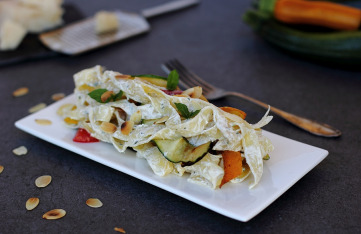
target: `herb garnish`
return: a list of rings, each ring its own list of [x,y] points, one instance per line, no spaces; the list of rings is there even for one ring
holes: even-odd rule
[[[195,117],[200,111],[200,110],[193,111],[191,112],[189,111],[187,106],[185,104],[179,103],[174,103],[176,106],[178,110],[184,118],[188,119],[191,118]]]
[[[270,158],[269,154],[268,154],[262,158],[264,159],[262,160],[269,160]]]
[[[167,89],[170,90],[175,90],[177,88],[179,80],[179,75],[177,71],[176,70],[172,70],[169,74],[168,76],[167,83]]]
[[[103,94],[109,90],[106,89],[97,89],[87,94],[89,95],[89,96],[98,102],[103,103],[107,103],[107,102],[120,100],[123,94],[123,91],[121,90],[116,94],[111,94],[107,100],[103,102],[101,97],[102,97]]]

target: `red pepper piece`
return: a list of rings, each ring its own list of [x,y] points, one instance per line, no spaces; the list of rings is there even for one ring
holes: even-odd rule
[[[181,90],[161,90],[168,95],[172,95],[170,96],[182,94],[184,92]]]
[[[74,142],[85,143],[99,142],[99,140],[91,136],[89,132],[82,128],[79,128],[74,138],[73,139]]]

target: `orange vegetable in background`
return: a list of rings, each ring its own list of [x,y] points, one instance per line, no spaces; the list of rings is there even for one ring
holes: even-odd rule
[[[327,27],[338,30],[356,30],[360,27],[361,21],[361,10],[356,8],[350,7],[335,3],[327,2],[316,1],[294,0],[276,0],[274,7],[274,17],[278,20],[285,23],[294,24],[307,24]]]
[[[223,161],[224,165],[224,175],[222,180],[220,186],[221,187],[226,183],[235,178],[241,175],[243,171],[241,154],[240,152],[230,151],[224,151],[222,154]]]

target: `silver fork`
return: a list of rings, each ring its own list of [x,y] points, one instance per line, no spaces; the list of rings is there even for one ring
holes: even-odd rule
[[[209,84],[194,73],[190,71],[176,59],[174,59],[162,64],[163,70],[167,73],[175,69],[179,74],[180,77],[179,84],[185,88],[188,88],[196,86],[202,87],[203,91],[203,95],[209,100],[215,100],[227,96],[236,96],[251,102],[266,109],[270,108],[273,113],[279,116],[293,124],[298,127],[318,136],[331,137],[337,137],[341,135],[341,131],[327,124],[318,122],[286,112],[275,107],[270,106],[267,104],[258,100],[241,93],[237,92],[227,91]]]

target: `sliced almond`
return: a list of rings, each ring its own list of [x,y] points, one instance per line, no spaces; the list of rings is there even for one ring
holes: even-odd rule
[[[38,206],[40,200],[38,199],[40,198],[38,198],[32,197],[34,198],[29,198],[26,202],[26,209],[30,211],[31,210],[32,210]]]
[[[123,119],[121,120],[126,120],[127,115],[125,111],[123,109],[116,107],[115,109],[118,113],[119,114],[119,118]]]
[[[200,98],[202,95],[202,88],[200,86],[196,86],[192,88],[187,89],[181,94],[188,95],[192,98]]]
[[[32,107],[28,110],[30,114],[31,113],[34,113],[40,110],[45,108],[46,106],[46,104],[44,103],[40,103]]]
[[[133,124],[138,124],[140,123],[142,119],[142,115],[141,110],[137,110],[137,111],[133,113],[130,117],[130,121],[132,121],[135,123]]]
[[[118,232],[125,233],[127,232],[122,228],[115,227],[114,230]]]
[[[202,87],[198,86],[197,86],[195,87],[194,88],[194,92],[193,96],[190,97],[197,98],[201,98],[202,94]]]
[[[20,146],[20,147],[13,149],[12,153],[13,152],[15,155],[19,155],[18,156],[27,154],[28,151],[26,147],[24,146]]]
[[[129,135],[132,130],[133,126],[134,126],[134,122],[132,121],[125,121],[121,126],[121,133],[125,135]]]
[[[65,94],[63,93],[56,93],[51,96],[52,100],[57,101],[58,101],[64,98],[65,96]]]
[[[51,210],[45,213],[42,217],[45,219],[52,220],[59,219],[65,216],[66,215],[66,211],[62,209],[54,209],[52,210]]]
[[[40,125],[50,125],[53,123],[49,120],[45,119],[35,119],[35,122]]]
[[[130,75],[118,74],[120,75],[116,75],[115,78],[118,79],[128,79],[132,77]]]
[[[19,88],[13,92],[13,96],[16,97],[18,97],[26,95],[29,91],[30,90],[26,87],[23,87]]]
[[[104,92],[101,96],[101,100],[103,103],[107,101],[114,93],[113,91],[108,91]]]
[[[98,208],[102,206],[103,206],[103,204],[99,199],[95,198],[89,198],[86,202],[86,204],[90,207],[94,208]]]
[[[40,188],[46,187],[47,186],[51,183],[52,179],[53,178],[49,175],[45,175],[38,177],[35,181],[35,185]]]
[[[107,122],[102,122],[100,126],[103,131],[109,133],[113,133],[117,130],[117,126],[111,123]]]
[[[4,168],[4,166],[0,165],[0,174],[3,172]]]
[[[128,101],[130,103],[132,103],[136,105],[137,106],[141,105],[142,104],[134,100],[129,98]]]

